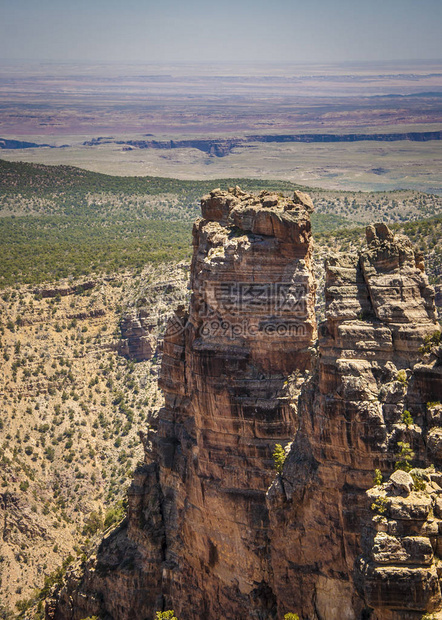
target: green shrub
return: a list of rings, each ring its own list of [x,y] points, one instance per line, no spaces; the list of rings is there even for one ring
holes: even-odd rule
[[[396,457],[395,470],[402,470],[408,472],[412,469],[411,463],[415,455],[415,454],[411,449],[409,443],[405,442],[398,442],[398,446],[401,450],[395,455]]]
[[[156,612],[155,619],[153,620],[178,620],[176,616],[174,615],[174,611],[172,610],[168,610],[163,612],[159,611]]]
[[[404,385],[407,385],[407,375],[406,371],[402,369],[403,370],[399,370],[396,377],[397,381],[398,381]]]
[[[45,453],[46,459],[50,461],[51,462],[53,462],[55,457],[55,451],[53,447],[49,446],[45,449]]]
[[[273,457],[275,468],[278,473],[282,473],[283,467],[286,457],[287,456],[285,451],[281,444],[276,444],[275,447],[273,454]]]
[[[381,485],[383,481],[383,477],[381,472],[379,469],[375,469],[374,480],[373,482],[374,486],[379,486]]]
[[[409,426],[413,425],[414,422],[412,417],[410,411],[406,410],[403,411],[401,418],[402,416],[402,421],[407,427],[408,428]]]
[[[415,491],[425,490],[426,488],[426,484],[425,480],[418,475],[414,473],[410,473],[413,480],[413,487]]]
[[[383,497],[378,497],[371,505],[371,509],[376,512],[377,512],[382,515],[387,511],[389,503],[387,498]]]
[[[438,346],[442,343],[442,331],[438,330],[424,337],[424,344],[420,347],[419,352],[422,353],[427,353],[431,352],[432,348]]]
[[[123,499],[118,502],[115,506],[108,509],[105,515],[104,522],[104,529],[108,528],[116,523],[120,522],[124,517],[126,513],[127,509],[127,500]]]
[[[84,526],[82,531],[83,535],[92,536],[98,531],[102,529],[103,525],[103,519],[101,514],[96,511],[92,511],[88,517],[85,520]]]

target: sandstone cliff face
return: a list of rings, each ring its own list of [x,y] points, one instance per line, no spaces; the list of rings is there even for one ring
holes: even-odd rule
[[[227,618],[280,618],[291,610],[304,619],[333,620],[414,618],[442,607],[436,558],[439,547],[439,475],[432,469],[418,474],[423,482],[414,489],[408,478],[372,488],[374,469],[392,473],[400,440],[412,446],[415,465],[439,467],[442,454],[441,410],[441,364],[437,346],[419,353],[425,336],[435,331],[434,294],[423,271],[422,259],[404,238],[395,238],[384,224],[367,228],[367,249],[358,256],[329,257],[326,267],[326,322],[320,326],[318,351],[313,346],[317,339],[314,311],[315,285],[311,269],[310,198],[299,192],[290,200],[264,192],[254,197],[236,188],[227,192],[215,190],[201,201],[203,218],[195,224],[189,311],[182,309],[170,323],[165,338],[160,382],[166,405],[143,439],[147,462],[137,470],[129,495],[129,518],[102,541],[96,557],[90,558],[85,568],[69,574],[67,584],[47,609],[48,619],[78,620],[92,614],[117,620],[151,619],[156,609],[174,608],[179,620]],[[276,476],[271,455],[277,442],[288,446],[293,442],[281,474]]]
[[[137,312],[133,310],[125,315],[120,325],[121,333],[121,338],[118,345],[118,350],[119,354],[138,361],[147,360],[151,359],[155,351],[156,345],[156,339],[152,334],[154,326],[150,321],[150,317],[148,313],[142,310]]]
[[[229,193],[216,191],[202,200],[203,219],[195,225],[191,288],[193,292],[188,320],[180,334],[166,334],[161,382],[167,403],[159,421],[158,457],[160,465],[160,483],[171,509],[166,559],[171,602],[181,618],[253,615],[264,618],[274,606],[274,597],[269,585],[269,561],[268,520],[265,495],[274,475],[272,453],[276,442],[289,443],[296,429],[294,411],[283,391],[286,377],[296,371],[303,373],[310,369],[311,355],[309,348],[315,339],[314,284],[311,273],[310,204],[305,196],[295,196],[296,203],[266,193],[255,198],[236,189]]]
[[[396,239],[384,224],[367,227],[367,249],[358,256],[330,257],[326,264],[326,322],[320,327],[318,372],[305,384],[299,407],[299,429],[281,476],[273,483],[268,495],[271,519],[272,563],[274,575],[278,575],[274,588],[281,613],[294,609],[302,610],[305,617],[331,620],[369,617],[369,610],[375,608],[379,618],[390,618],[381,611],[397,608],[398,600],[391,598],[388,589],[380,590],[376,599],[368,595],[368,587],[358,568],[365,534],[363,526],[373,515],[365,491],[373,484],[373,471],[378,468],[385,472],[393,471],[399,440],[411,444],[419,464],[428,464],[427,445],[431,432],[427,402],[441,399],[441,381],[422,380],[440,369],[415,363],[420,360],[419,350],[425,334],[434,332],[436,328],[433,298],[434,294],[422,270],[422,261],[405,238]],[[403,610],[416,603],[412,575],[403,573]],[[403,422],[404,410],[410,411],[415,423],[408,426]],[[426,609],[422,598],[417,609]]]
[[[285,384],[288,376],[296,372],[299,380],[311,369],[311,346],[317,337],[314,312],[315,286],[311,267],[310,198],[298,192],[292,200],[265,193],[252,197],[237,188],[229,192],[216,190],[202,200],[203,219],[195,224],[190,311],[175,315],[165,336],[160,384],[164,391],[165,405],[154,428],[145,436],[146,466],[138,471],[129,495],[129,522],[103,542],[97,558],[92,558],[84,574],[70,574],[71,583],[49,614],[56,618],[81,618],[87,613],[107,613],[116,618],[149,618],[156,607],[173,605],[180,619],[210,617],[273,617],[277,610],[271,586],[266,492],[274,476],[272,454],[276,442],[287,444],[296,432],[296,406],[290,402]]]
[[[441,610],[441,593],[439,579],[442,575],[439,560],[442,538],[439,534],[442,525],[441,516],[442,489],[439,484],[441,480],[441,474],[435,472],[434,468],[411,470],[412,476],[404,471],[395,471],[387,482],[371,489],[366,493],[371,509],[363,526],[363,555],[358,566],[360,585],[367,604],[375,610],[373,618],[387,620],[413,619],[420,620],[426,611],[431,614]]]

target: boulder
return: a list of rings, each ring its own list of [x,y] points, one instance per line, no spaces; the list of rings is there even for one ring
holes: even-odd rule
[[[392,491],[399,494],[403,494],[407,496],[413,489],[413,480],[410,474],[406,472],[401,470],[397,470],[391,474],[389,480]]]

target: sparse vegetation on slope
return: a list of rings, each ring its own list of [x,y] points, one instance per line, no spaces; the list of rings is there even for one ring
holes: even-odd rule
[[[312,219],[313,230],[319,242],[334,230],[342,230],[342,238],[350,242],[352,235],[345,229],[367,221],[395,221],[415,219],[442,212],[441,197],[412,192],[352,193],[310,189],[288,182],[245,179],[226,179],[211,181],[186,181],[156,177],[114,177],[65,166],[48,166],[0,161],[0,250],[2,257],[0,268],[0,288],[18,283],[36,284],[69,276],[112,273],[125,268],[141,268],[145,263],[158,264],[173,258],[178,261],[190,257],[190,234],[192,223],[200,214],[199,201],[202,195],[217,186],[225,188],[239,184],[244,190],[257,191],[264,189],[289,193],[297,189],[311,191],[317,210]],[[360,229],[352,234],[360,237]],[[408,233],[412,234],[413,230],[410,223]]]
[[[93,537],[119,521],[125,514],[124,496],[133,470],[144,454],[138,431],[145,429],[163,401],[157,387],[158,353],[149,361],[136,363],[118,355],[116,346],[120,337],[119,324],[126,305],[146,296],[147,288],[154,335],[160,332],[172,303],[163,301],[169,286],[186,288],[188,270],[170,266],[156,267],[149,267],[137,276],[133,271],[117,274],[109,280],[59,282],[36,291],[24,287],[4,290],[0,298],[0,400],[3,411],[0,422],[0,511],[4,525],[0,573],[2,585],[0,603],[12,610],[17,601],[21,610],[40,600],[34,590],[44,587],[43,578],[58,568],[69,554],[79,557],[89,549]]]
[[[8,618],[42,599],[34,590],[45,587],[44,576],[56,572],[70,554],[81,557],[90,547],[92,538],[124,517],[123,497],[132,472],[143,453],[138,433],[162,403],[156,384],[157,360],[135,363],[117,355],[118,328],[125,306],[147,296],[160,332],[171,300],[160,301],[165,289],[160,284],[174,278],[184,290],[188,272],[165,264],[190,259],[192,221],[199,213],[199,197],[216,186],[240,185],[248,190],[272,189],[289,193],[300,187],[289,183],[229,179],[200,182],[167,179],[108,177],[72,168],[0,163],[0,289],[0,399],[4,412],[0,420],[0,508],[7,516],[3,533],[4,547],[0,560],[3,599],[0,603],[0,617]],[[315,259],[319,288],[319,318],[322,307],[323,258],[329,251],[358,249],[364,242],[363,221],[412,219],[441,212],[440,198],[412,192],[384,194],[313,192],[318,211],[312,217],[315,240]],[[431,283],[439,284],[442,272],[442,215],[393,224],[392,230],[405,234],[424,252]],[[280,471],[285,454],[282,448],[274,466]]]

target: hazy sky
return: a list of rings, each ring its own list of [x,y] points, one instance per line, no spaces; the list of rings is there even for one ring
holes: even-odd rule
[[[441,31],[442,15],[442,0],[141,0],[0,0],[0,59],[21,59],[61,61],[92,60],[119,62],[137,61],[146,62],[206,61],[211,62],[323,62],[361,60],[442,59]]]

